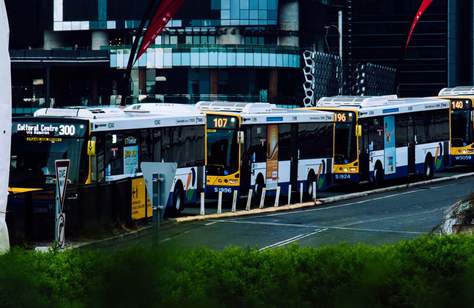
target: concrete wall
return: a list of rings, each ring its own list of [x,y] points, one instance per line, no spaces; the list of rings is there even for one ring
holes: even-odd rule
[[[281,3],[279,17],[279,23],[280,29],[282,33],[278,39],[278,44],[281,46],[286,46],[299,47],[299,39],[298,35],[300,19],[299,21],[299,0],[289,0]]]

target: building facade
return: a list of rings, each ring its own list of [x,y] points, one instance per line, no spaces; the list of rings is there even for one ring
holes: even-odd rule
[[[202,0],[198,1],[185,1],[183,6],[155,42],[134,66],[131,85],[132,101],[145,98],[166,102],[192,103],[200,100],[219,99],[246,101],[267,101],[285,104],[297,104],[302,98],[302,85],[301,58],[302,50],[308,47],[323,49],[324,26],[328,21],[332,1],[322,0],[301,1],[297,0]],[[120,100],[120,83],[129,59],[131,46],[141,19],[148,4],[148,0],[129,1],[125,0],[28,0],[28,5],[12,0],[6,0],[12,27],[11,53],[13,66],[14,98],[13,103],[19,114],[24,108],[54,105],[58,106],[112,104]],[[33,7],[25,12],[25,6]]]
[[[400,87],[398,92],[402,96],[426,96],[437,95],[440,89],[448,85],[448,62],[455,59],[452,54],[448,56],[448,3],[460,5],[460,1],[434,1],[422,17],[416,28],[410,44],[403,61],[404,46],[413,20],[422,1],[404,0],[381,1],[377,0],[341,0],[337,4],[344,8],[344,63],[347,84],[346,93],[350,93],[350,86],[354,82],[353,78],[355,67],[360,63],[371,63],[400,69],[399,74]],[[466,22],[451,16],[450,25],[455,24],[464,29]],[[332,46],[337,49],[337,43],[333,35]],[[465,13],[472,15],[472,5],[470,10]],[[464,45],[461,38],[457,42]]]

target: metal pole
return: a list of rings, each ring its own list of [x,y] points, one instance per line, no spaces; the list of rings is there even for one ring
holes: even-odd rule
[[[303,203],[303,183],[300,183],[300,203]]]
[[[342,63],[343,55],[343,13],[341,9],[339,12],[338,10],[338,22],[339,40],[339,55]]]
[[[340,72],[341,80],[341,85],[342,89],[340,91],[342,96],[343,95],[344,89],[344,75],[343,56],[343,14],[342,10],[338,10],[338,22],[339,42],[339,53],[341,68],[341,74]]]
[[[232,207],[232,211],[233,213],[236,212],[237,205],[238,191],[236,190],[234,190],[233,195]]]
[[[203,216],[205,215],[205,193],[203,192],[201,192],[200,205],[200,215]]]
[[[292,186],[293,185],[289,184],[288,189],[288,205],[291,205],[291,198],[292,190]]]
[[[158,236],[160,224],[160,214],[159,209],[161,205],[160,204],[160,200],[161,178],[159,174],[157,173],[152,174],[153,196],[153,247],[157,247],[158,243]]]
[[[276,195],[275,200],[274,207],[279,207],[279,203],[281,188],[282,187],[278,186],[276,191]]]
[[[223,195],[222,191],[219,191],[218,196],[218,203],[217,214],[222,214],[222,199]]]
[[[59,221],[60,205],[60,201],[58,184],[56,184],[56,191],[55,196],[56,194],[55,203],[55,224],[54,237],[57,244],[59,241]]]
[[[259,208],[262,209],[264,208],[265,198],[266,192],[266,188],[262,188],[262,190],[260,204]]]
[[[246,207],[246,211],[250,211],[251,209],[252,198],[253,194],[253,190],[251,189],[250,188],[248,195]]]
[[[317,194],[317,182],[312,182],[313,193],[313,197],[312,195],[314,201],[316,202]]]

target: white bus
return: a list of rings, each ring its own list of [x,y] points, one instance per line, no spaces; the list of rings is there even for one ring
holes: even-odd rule
[[[58,159],[71,159],[70,182],[74,185],[89,185],[111,183],[131,178],[132,202],[132,218],[136,220],[151,216],[149,201],[145,196],[144,182],[140,168],[140,162],[176,162],[178,167],[168,204],[168,214],[175,214],[183,209],[185,202],[194,202],[203,188],[204,148],[204,118],[193,105],[165,104],[136,104],[125,109],[115,108],[93,108],[45,109],[38,110],[33,117],[15,118],[13,124],[10,187],[10,192],[25,192],[53,186],[55,179],[54,161]]]
[[[263,187],[272,192],[279,186],[283,195],[288,193],[289,184],[294,192],[299,191],[302,183],[305,195],[312,195],[313,183],[317,182],[318,189],[325,189],[331,185],[332,151],[334,117],[332,113],[313,111],[281,109],[274,105],[263,103],[198,103],[200,110],[206,113],[206,191],[211,194],[221,192],[229,194],[236,190],[241,191],[244,195],[252,188],[259,196]]]
[[[428,178],[433,177],[435,171],[440,170],[449,164],[450,142],[449,101],[435,98],[416,98],[398,99],[393,95],[383,97],[336,97],[322,98],[315,109],[334,112],[336,121],[334,135],[334,163],[333,174],[336,182],[356,182],[371,181],[379,186],[383,180],[404,177],[416,174],[422,174]]]

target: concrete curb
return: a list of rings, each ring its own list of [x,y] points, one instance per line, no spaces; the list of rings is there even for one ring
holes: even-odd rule
[[[140,228],[140,229],[110,237],[98,240],[95,240],[90,242],[86,242],[75,244],[72,245],[67,247],[67,249],[73,249],[90,248],[91,246],[98,245],[112,241],[121,240],[139,237],[143,232],[151,229],[153,227],[149,226],[145,226],[147,227]]]
[[[370,195],[377,194],[415,187],[461,179],[474,176],[474,172],[447,177],[439,178],[412,183],[410,183],[367,191],[347,194],[340,196],[324,198],[320,199],[315,202],[310,202],[299,204],[289,205],[277,207],[271,207],[260,209],[253,209],[249,211],[243,211],[232,213],[233,212],[228,212],[220,214],[213,214],[202,216],[191,216],[173,219],[176,223],[181,223],[199,221],[203,221],[215,219],[252,216],[263,214],[287,211],[312,207],[320,205],[324,205],[368,196]]]

